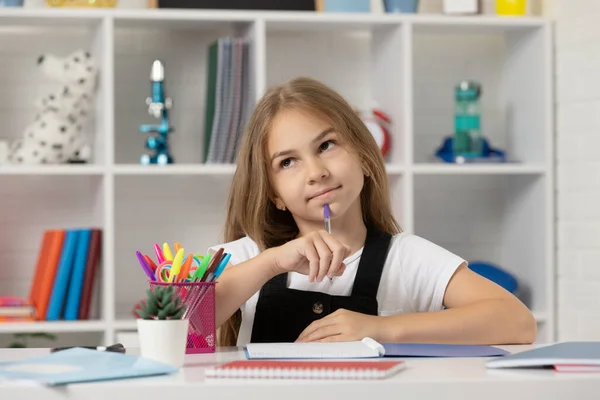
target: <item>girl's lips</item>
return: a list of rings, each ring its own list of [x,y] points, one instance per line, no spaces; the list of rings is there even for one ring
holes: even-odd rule
[[[332,196],[341,186],[338,186],[321,192],[309,198],[309,200],[319,199],[319,200],[328,198]]]

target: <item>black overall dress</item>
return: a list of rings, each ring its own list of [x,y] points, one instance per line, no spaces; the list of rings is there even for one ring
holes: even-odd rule
[[[374,228],[368,228],[365,243],[350,296],[343,296],[331,295],[320,292],[313,292],[287,288],[287,273],[281,274],[273,278],[264,285],[260,292],[256,308],[251,338],[250,342],[294,342],[306,327],[313,322],[330,314],[339,309],[345,309],[371,315],[378,315],[377,293],[382,273],[389,248],[391,236]]]

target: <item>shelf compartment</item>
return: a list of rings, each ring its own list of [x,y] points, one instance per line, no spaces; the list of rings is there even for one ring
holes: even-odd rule
[[[37,175],[0,175],[0,196],[3,208],[0,212],[0,266],[18,265],[18,268],[0,268],[0,294],[11,296],[28,297],[29,295],[43,234],[46,229],[59,229],[104,227],[104,177],[100,175],[65,175],[59,176]],[[96,314],[100,315],[98,302],[100,285],[95,284],[91,307],[92,318]],[[102,271],[102,265],[98,265],[98,270]],[[102,279],[99,274],[95,281]]]
[[[153,244],[157,243],[162,247],[163,242],[168,242],[171,248],[176,241],[181,243],[186,253],[205,254],[209,246],[220,244],[224,225],[231,176],[189,175],[126,175],[115,177],[115,297],[116,315],[126,315],[131,318],[134,305],[143,298],[148,287],[147,279],[135,257],[136,249],[156,260]]]
[[[521,289],[518,295],[529,308],[535,310],[546,310],[552,308],[549,290],[552,277],[548,269],[552,259],[552,238],[548,235],[552,222],[547,211],[550,205],[546,200],[546,177],[537,175],[482,175],[469,176],[449,175],[433,175],[415,176],[415,233],[455,253],[470,262],[490,262],[514,274],[518,279]]]
[[[65,85],[44,75],[38,64],[38,60],[41,55],[53,55],[57,57],[66,57],[78,50],[88,51],[96,61],[99,72],[99,84],[94,94],[91,113],[83,128],[87,144],[91,146],[92,151],[90,165],[105,165],[105,138],[107,131],[105,110],[108,95],[104,89],[102,82],[106,73],[105,62],[107,55],[105,38],[108,27],[102,19],[90,16],[83,18],[69,17],[53,19],[42,17],[35,13],[28,17],[10,16],[11,12],[5,13],[0,12],[0,50],[3,54],[4,61],[0,64],[0,83],[4,88],[4,95],[0,100],[0,119],[5,123],[0,139],[11,143],[23,137],[35,123],[36,111],[35,103],[45,96],[60,93]]]
[[[146,99],[151,95],[150,71],[154,60],[161,60],[164,66],[165,82],[165,95],[171,98],[173,104],[169,112],[169,121],[173,130],[168,137],[169,145],[176,164],[201,164],[204,158],[205,129],[206,75],[209,46],[220,37],[245,37],[250,41],[249,54],[250,103],[253,104],[256,81],[254,62],[256,25],[242,20],[205,20],[210,26],[204,26],[202,21],[195,25],[158,24],[152,19],[135,18],[132,14],[132,18],[122,18],[115,21],[115,74],[114,78],[115,98],[115,125],[114,158],[116,164],[140,164],[140,157],[147,152],[145,144],[150,134],[140,132],[140,124],[159,124],[160,120],[149,115]]]
[[[464,25],[458,25],[454,32],[441,32],[417,29],[415,25],[413,54],[414,120],[414,161],[418,163],[436,161],[434,154],[445,138],[451,136],[454,130],[454,88],[461,80],[474,80],[482,84],[481,107],[481,126],[482,134],[492,147],[505,151],[508,160],[525,163],[540,163],[551,162],[551,150],[552,130],[550,117],[552,113],[551,100],[552,87],[550,69],[548,32],[543,23],[532,22],[527,29],[469,32]]]

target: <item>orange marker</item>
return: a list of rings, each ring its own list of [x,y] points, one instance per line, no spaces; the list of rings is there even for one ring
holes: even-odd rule
[[[174,245],[174,249],[175,253],[177,253],[181,247],[181,244],[179,242],[175,242]]]
[[[193,260],[193,255],[189,254],[181,268],[180,272],[178,275],[177,281],[180,282],[186,279],[189,273],[190,268]]]

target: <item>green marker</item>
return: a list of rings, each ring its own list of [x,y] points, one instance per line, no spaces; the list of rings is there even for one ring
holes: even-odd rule
[[[204,257],[201,263],[197,268],[193,276],[191,281],[194,282],[200,281],[203,277],[207,269],[209,263],[213,255],[209,254],[208,255]]]

